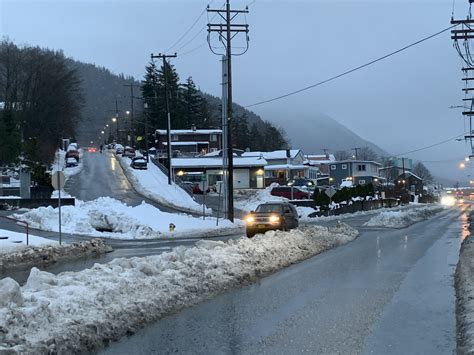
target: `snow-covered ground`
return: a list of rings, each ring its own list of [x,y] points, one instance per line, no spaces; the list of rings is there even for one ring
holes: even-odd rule
[[[139,170],[130,168],[131,159],[117,155],[120,164],[133,187],[141,194],[161,204],[187,212],[198,213],[203,213],[203,206],[199,204],[189,194],[180,187],[174,184],[168,185],[168,178],[157,166],[150,162],[147,170]],[[210,213],[211,209],[206,209],[206,213]]]
[[[445,209],[445,208],[440,205],[432,205],[426,206],[420,205],[416,205],[416,207],[409,209],[398,209],[394,211],[384,211],[375,216],[365,223],[364,226],[377,227],[403,228],[420,221],[427,219]]]
[[[14,232],[8,230],[0,229],[0,256],[4,253],[10,252],[21,249],[27,247],[26,242],[26,233],[22,233]],[[48,239],[29,234],[28,238],[30,246],[36,246],[56,244],[56,242]]]
[[[21,287],[11,278],[0,280],[0,351],[20,353],[58,353],[62,354],[89,352],[100,347],[108,341],[115,340],[155,320],[235,287],[253,282],[263,275],[273,272],[333,247],[352,241],[358,235],[357,231],[343,224],[329,229],[315,226],[289,232],[274,231],[249,239],[245,237],[225,242],[215,241],[199,241],[195,247],[187,248],[180,246],[167,253],[155,256],[116,259],[107,264],[95,264],[92,268],[77,272],[68,272],[55,275],[33,268],[25,286]]]
[[[76,206],[62,206],[62,231],[66,233],[121,239],[147,239],[167,237],[190,237],[197,233],[201,235],[205,234],[214,235],[241,230],[243,224],[239,219],[233,224],[226,220],[220,220],[216,227],[216,219],[212,217],[200,218],[185,214],[176,214],[163,212],[151,205],[144,203],[134,207],[127,206],[119,201],[108,197],[104,197],[91,201],[84,202],[76,200]],[[14,217],[27,222],[33,228],[49,231],[58,231],[58,218],[59,210],[50,206],[33,209],[23,214],[18,214]],[[175,226],[174,232],[169,232],[169,226],[172,222]]]
[[[8,248],[0,250],[0,270],[4,271],[10,269],[15,269],[19,267],[23,268],[35,266],[42,266],[54,263],[60,260],[69,260],[88,256],[102,254],[113,250],[112,248],[105,244],[102,239],[92,239],[94,240],[76,243],[59,245],[57,242],[47,240],[43,241],[36,240],[37,244],[28,246],[24,245],[20,247],[12,249]],[[1,345],[0,352],[1,354]]]

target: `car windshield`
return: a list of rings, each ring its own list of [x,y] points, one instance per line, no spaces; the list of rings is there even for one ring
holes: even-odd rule
[[[281,213],[282,209],[282,205],[278,204],[262,204],[257,207],[256,212],[269,213]]]

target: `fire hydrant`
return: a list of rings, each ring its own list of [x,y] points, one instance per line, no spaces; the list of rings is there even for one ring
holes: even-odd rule
[[[170,223],[169,226],[169,230],[170,232],[174,232],[175,228],[175,225],[172,223]]]

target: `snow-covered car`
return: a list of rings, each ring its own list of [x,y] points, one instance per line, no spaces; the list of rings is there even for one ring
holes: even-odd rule
[[[75,158],[69,157],[71,158],[66,158],[65,167],[68,168],[72,167],[76,167],[78,166],[78,162]]]
[[[255,211],[251,211],[245,218],[246,230],[247,237],[251,238],[258,233],[264,233],[270,230],[279,230],[286,231],[298,227],[299,223],[298,214],[295,207],[289,203],[271,202],[269,203],[260,204]]]
[[[65,157],[66,159],[71,158],[73,158],[77,160],[75,161],[79,161],[80,154],[79,151],[71,149],[67,151]]]
[[[136,156],[136,153],[134,148],[127,146],[126,146],[123,151],[123,156],[126,157],[132,158]]]
[[[130,166],[134,169],[139,169],[146,170],[147,168],[147,162],[145,158],[143,157],[136,157],[134,158],[133,158],[131,163]]]
[[[118,154],[123,154],[124,150],[124,147],[122,145],[118,144],[116,144],[115,147],[115,153]]]

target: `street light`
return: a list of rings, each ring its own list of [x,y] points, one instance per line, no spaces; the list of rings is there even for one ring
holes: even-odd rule
[[[459,166],[459,168],[463,169],[464,167],[465,169],[465,164],[464,163],[460,163]]]
[[[466,162],[469,162],[470,160],[469,156],[468,158],[467,156],[465,159]]]

